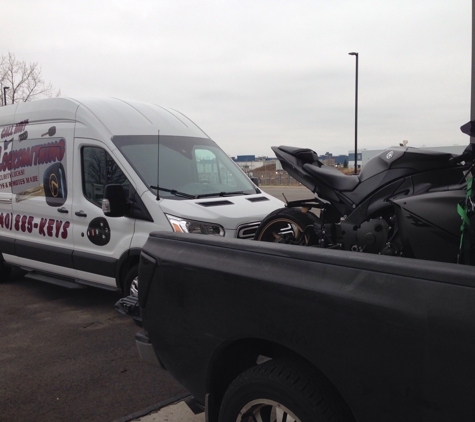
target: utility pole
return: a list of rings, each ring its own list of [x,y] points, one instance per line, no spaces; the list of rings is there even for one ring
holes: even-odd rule
[[[472,0],[472,35],[471,58],[471,102],[470,121],[475,120],[475,0]],[[471,142],[475,144],[475,137],[471,137]]]
[[[3,87],[3,106],[7,105],[6,95],[6,91],[11,88],[9,87]]]
[[[357,171],[357,140],[358,118],[358,58],[359,56],[357,52],[350,52],[349,55],[352,55],[356,57],[356,67],[355,88],[355,165],[354,172],[355,176],[358,172]],[[471,0],[474,1],[475,3],[475,0]]]

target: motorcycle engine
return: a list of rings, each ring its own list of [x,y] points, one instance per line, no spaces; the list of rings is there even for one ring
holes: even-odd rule
[[[359,226],[355,226],[350,229],[346,228],[343,233],[344,244],[349,249],[353,251],[372,253],[380,253],[385,247],[388,240],[389,226],[385,220],[381,218],[382,219],[371,219],[363,223]]]

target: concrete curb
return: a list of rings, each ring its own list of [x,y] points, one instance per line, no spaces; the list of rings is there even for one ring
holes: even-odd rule
[[[135,420],[147,415],[151,413],[159,410],[164,407],[168,406],[192,397],[189,393],[185,393],[180,395],[148,407],[135,412],[127,416],[115,420],[112,422],[127,422]]]

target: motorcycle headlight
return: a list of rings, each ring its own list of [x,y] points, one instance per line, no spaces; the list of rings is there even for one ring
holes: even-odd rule
[[[203,234],[219,236],[224,236],[225,232],[223,228],[219,225],[211,223],[196,221],[173,216],[166,214],[174,232],[186,233]]]

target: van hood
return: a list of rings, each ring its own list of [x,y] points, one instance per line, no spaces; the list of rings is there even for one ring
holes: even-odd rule
[[[186,200],[180,200],[164,199],[160,200],[159,205],[164,213],[199,221],[212,222],[219,224],[228,230],[235,230],[240,224],[260,221],[266,216],[273,211],[284,206],[283,202],[269,195],[263,194],[217,197]]]

